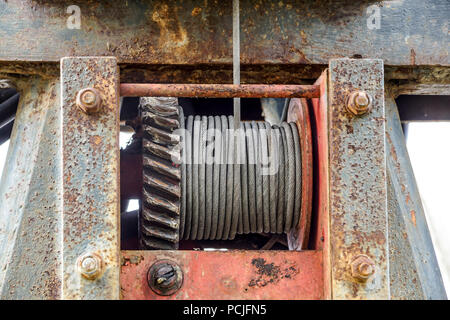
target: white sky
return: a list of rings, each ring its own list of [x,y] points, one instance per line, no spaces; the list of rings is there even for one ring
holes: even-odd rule
[[[428,225],[430,229],[436,252],[446,287],[448,293],[450,290],[450,146],[445,143],[450,137],[450,123],[446,122],[440,122],[438,123],[411,123],[409,126],[407,146],[415,175],[427,216]],[[0,173],[3,168],[8,146],[8,141],[0,146]],[[121,147],[125,147],[131,135],[127,133],[121,133],[120,142]],[[131,201],[127,211],[138,209],[138,202],[137,201]]]
[[[411,123],[409,127],[407,143],[408,150],[416,179],[426,213],[428,226],[430,230],[436,253],[443,277],[447,292],[450,293],[450,144],[445,143],[450,139],[450,123],[446,122],[438,122],[434,123]]]

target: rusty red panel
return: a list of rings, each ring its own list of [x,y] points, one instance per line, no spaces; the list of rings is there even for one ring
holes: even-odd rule
[[[329,168],[328,143],[328,122],[327,71],[326,69],[316,82],[320,87],[320,98],[312,99],[311,120],[314,124],[313,126],[313,142],[315,151],[314,154],[315,157],[314,162],[316,169],[314,179],[314,191],[316,195],[313,206],[315,210],[315,221],[312,223],[310,248],[317,250],[322,250],[323,254],[324,286],[324,299],[331,299],[330,261],[329,252],[329,176],[328,172]]]
[[[177,300],[191,299],[195,300],[206,299],[216,300],[239,299],[255,299],[259,300],[278,299],[286,300],[309,299],[323,299],[323,280],[322,251],[304,251],[300,252],[290,251],[217,251],[213,252],[203,251],[122,251],[121,284],[121,298],[127,300],[131,299],[144,300],[162,299]],[[173,261],[179,265],[183,272],[183,283],[179,291],[169,296],[159,296],[150,289],[147,282],[147,273],[153,263],[164,258]]]

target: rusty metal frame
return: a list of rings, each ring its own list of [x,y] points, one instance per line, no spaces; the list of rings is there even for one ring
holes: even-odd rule
[[[394,99],[389,91],[386,95],[386,139],[389,222],[390,279],[391,299],[447,299],[446,293],[427,223],[425,214],[409,157],[397,107]]]
[[[62,210],[61,130],[61,117],[59,105],[60,85],[58,77],[46,76],[16,77],[12,77],[21,95],[17,111],[6,162],[0,182],[0,299],[61,299],[61,278]]]
[[[336,59],[329,62],[329,138],[330,192],[329,196],[330,226],[331,288],[333,299],[389,299],[389,266],[387,214],[386,162],[385,141],[384,72],[383,60],[360,59]],[[346,110],[347,98],[355,90],[366,91],[372,98],[372,107],[369,113],[356,117]],[[365,282],[361,282],[352,276],[352,264],[360,255],[365,255],[374,262],[375,273]]]
[[[183,84],[179,85],[167,84],[120,84],[122,96],[172,96],[197,97],[294,97],[289,107],[288,120],[296,122],[299,129],[299,135],[303,137],[301,146],[302,160],[302,195],[301,218],[298,227],[289,234],[289,246],[292,251],[253,251],[207,252],[185,251],[122,251],[121,282],[122,298],[127,299],[294,299],[323,299],[326,294],[323,289],[324,277],[322,263],[324,256],[321,250],[308,250],[309,231],[311,216],[313,157],[312,138],[309,109],[305,98],[319,98],[325,88],[321,87],[325,82],[319,82],[314,85],[243,85],[199,84],[193,85]],[[147,272],[153,263],[161,260],[169,260],[179,265],[183,271],[185,282],[177,293],[169,296],[161,296],[154,293],[147,284]]]
[[[120,214],[119,201],[120,197],[119,178],[119,74],[116,57],[69,57],[61,59],[61,101],[62,123],[62,171],[63,203],[62,207],[63,223],[62,268],[63,272],[62,283],[62,299],[119,299],[119,255],[120,245],[119,220]],[[101,97],[100,110],[93,114],[84,113],[76,104],[77,92],[85,88],[95,88]],[[99,258],[95,270],[100,274],[94,279],[83,278],[80,268],[82,255],[90,255]]]
[[[283,269],[291,267],[283,259],[287,259],[298,267],[308,270],[315,268],[310,277],[316,281],[312,287],[307,277],[298,272],[294,288],[299,283],[305,286],[289,296],[281,292],[289,279],[263,278],[270,283],[264,288],[255,288],[255,295],[261,298],[367,299],[406,298],[415,287],[420,291],[416,297],[445,298],[430,240],[417,244],[414,239],[426,238],[418,193],[413,184],[409,196],[397,192],[410,173],[405,165],[404,146],[396,135],[400,130],[394,116],[388,114],[386,129],[383,81],[383,63],[379,60],[343,59],[330,61],[330,68],[316,81],[312,102],[307,104],[314,123],[317,174],[321,182],[314,204],[318,221],[313,222],[310,251],[296,252],[194,252],[119,252],[119,187],[118,108],[119,76],[116,58],[93,57],[89,58],[64,58],[61,63],[61,78],[52,73],[27,77],[17,77],[17,86],[22,93],[7,163],[0,187],[0,294],[1,298],[57,299],[62,298],[119,298],[119,274],[128,279],[126,285],[143,285],[142,278],[132,278],[132,272],[145,270],[151,260],[158,257],[173,258],[186,266],[195,279],[203,279],[194,269],[203,270],[212,278],[217,275],[211,271],[231,260],[249,266],[241,279],[234,268],[224,269],[233,280],[217,283],[217,288],[223,288],[228,298],[256,298],[245,294],[245,285],[260,275],[254,259],[264,259],[264,263]],[[414,270],[413,278],[393,283],[389,267],[404,265],[406,260],[395,261],[388,251],[391,241],[388,229],[387,211],[393,208],[397,210],[407,233]],[[97,114],[86,115],[74,105],[77,90],[92,86],[101,92],[104,109]],[[367,91],[373,98],[373,109],[367,114],[357,117],[345,111],[346,96],[354,89]],[[99,279],[89,280],[82,278],[77,269],[77,258],[87,252],[102,256],[105,268]],[[375,262],[375,274],[364,283],[351,276],[351,260],[363,252]],[[197,297],[188,287],[183,293],[195,298],[209,298],[207,291]],[[142,291],[141,287],[135,294],[141,294],[140,298],[156,298]],[[392,155],[392,150],[403,155],[399,158]],[[387,206],[387,199],[398,204]],[[388,111],[396,110],[394,105],[389,105]],[[128,290],[123,298],[132,297]],[[420,264],[425,256],[428,264]],[[410,283],[415,279],[419,281],[420,285]],[[420,229],[413,229],[414,221]],[[385,139],[390,149],[385,148]],[[122,259],[120,270],[119,255]]]

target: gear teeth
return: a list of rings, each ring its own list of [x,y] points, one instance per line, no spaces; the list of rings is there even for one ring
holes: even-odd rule
[[[143,193],[144,198],[144,202],[151,208],[159,211],[172,213],[174,215],[179,215],[179,201],[174,201],[165,196],[158,193],[149,191],[144,188]]]
[[[146,188],[157,190],[161,194],[169,195],[174,198],[181,198],[181,189],[179,183],[167,178],[166,179],[155,172],[151,174],[145,174],[143,181]]]
[[[169,149],[169,148],[160,145],[144,139],[143,144],[143,148],[148,152],[152,154],[157,157],[163,158],[177,164],[181,162],[180,155],[180,150],[179,145]]]
[[[178,167],[175,166],[168,161],[162,158],[155,157],[149,156],[149,154],[144,151],[144,153],[143,164],[144,168],[149,168],[161,174],[176,180],[180,180],[181,178],[181,174]]]
[[[176,98],[155,98],[145,97],[140,99],[140,106],[144,133],[142,146],[143,150],[143,204],[140,221],[140,242],[143,249],[169,250],[178,248],[180,222],[181,188],[181,169],[180,165],[181,159],[181,137],[174,132],[180,128],[180,110]]]
[[[173,131],[179,128],[180,128],[180,124],[178,120],[176,119],[172,119],[152,113],[153,112],[143,112],[142,115],[142,119],[144,124],[147,124],[160,129]]]
[[[149,237],[158,238],[161,240],[169,241],[170,242],[177,243],[179,239],[179,237],[178,232],[168,229],[162,227],[155,224],[150,224],[142,226],[142,232]]]
[[[149,139],[152,141],[157,143],[161,145],[165,145],[169,146],[178,145],[180,142],[180,136],[161,129],[147,125],[144,124],[144,130],[147,135],[149,135]]]
[[[150,222],[151,223],[157,223],[161,225],[165,226],[169,228],[175,229],[179,228],[179,224],[177,219],[173,218],[161,213],[153,211],[149,209],[150,210],[145,210],[143,213],[143,218]]]

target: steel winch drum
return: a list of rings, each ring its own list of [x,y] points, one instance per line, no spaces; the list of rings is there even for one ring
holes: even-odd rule
[[[143,139],[143,206],[140,218],[140,244],[143,249],[177,249],[179,240],[233,240],[237,234],[259,233],[274,234],[288,233],[299,225],[302,203],[302,164],[301,143],[297,124],[284,122],[279,125],[271,125],[266,122],[241,122],[239,129],[234,130],[233,116],[190,116],[185,118],[176,98],[164,98],[147,97],[141,98],[140,105],[144,134]]]

